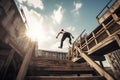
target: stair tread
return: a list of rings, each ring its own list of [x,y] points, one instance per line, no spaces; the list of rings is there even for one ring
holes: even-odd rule
[[[42,66],[44,67],[34,67],[34,70],[46,70],[59,71],[94,71],[94,69],[89,67],[85,68],[87,67],[72,67],[58,66],[46,66],[48,67]],[[32,66],[31,70],[33,68]]]
[[[30,65],[28,70],[29,72],[28,76],[29,75],[38,75],[36,76],[41,75],[45,75],[54,74],[58,75],[61,74],[59,75],[64,74],[79,74],[77,73],[84,74],[91,74],[95,72],[95,70],[85,63],[81,64],[72,62],[67,60],[63,60],[49,59],[38,59],[40,60],[35,60],[34,62],[34,59],[32,63],[31,61],[31,65]]]
[[[67,60],[63,60],[51,59],[40,59],[38,60],[34,60],[32,61],[30,66],[42,67],[51,66],[60,66],[73,67],[90,67],[88,65],[84,63],[80,64],[78,63],[74,63],[71,61]]]
[[[28,79],[33,80],[105,80],[104,77],[100,76],[26,76],[26,80],[30,80]]]

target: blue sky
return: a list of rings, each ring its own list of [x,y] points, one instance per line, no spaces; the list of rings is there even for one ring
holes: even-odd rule
[[[39,44],[39,49],[52,50],[57,51],[61,51],[65,52],[67,51],[69,46],[71,46],[68,44],[68,40],[65,41],[63,49],[59,49],[58,47],[60,43],[61,36],[60,35],[58,39],[55,38],[57,34],[61,29],[65,29],[67,31],[71,32],[74,36],[76,39],[79,34],[80,34],[82,30],[86,29],[86,33],[88,34],[95,29],[98,25],[98,23],[96,19],[97,14],[98,14],[109,1],[110,0],[15,0],[17,5],[18,5],[18,8],[23,8],[24,11],[28,22],[28,24],[30,28],[29,32],[32,36],[30,37],[36,36]]]

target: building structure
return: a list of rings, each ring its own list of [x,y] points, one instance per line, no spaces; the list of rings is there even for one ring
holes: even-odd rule
[[[18,9],[15,4],[14,0],[0,0],[0,80],[62,80],[114,80],[119,79],[119,75],[115,78],[105,70],[104,71],[104,67],[101,62],[105,60],[104,55],[106,55],[107,54],[110,60],[114,70],[118,72],[114,74],[120,73],[119,72],[119,50],[117,54],[113,52],[112,54],[109,52],[119,49],[120,43],[119,35],[120,31],[120,0],[116,0],[114,4],[110,7],[108,7],[109,2],[105,7],[106,8],[107,7],[108,8],[106,12],[99,17],[99,14],[97,17],[98,21],[100,25],[93,31],[92,30],[91,34],[81,39],[81,38],[77,39],[69,50],[68,54],[66,55],[65,53],[52,51],[42,50],[38,51],[36,47],[37,42],[30,41],[32,40],[26,36],[26,28],[27,22],[22,19],[23,15],[23,11]],[[96,64],[95,61],[96,60],[100,61],[101,65]],[[38,54],[39,52],[39,56],[35,57],[37,56],[34,54]],[[67,56],[66,60],[65,56]]]

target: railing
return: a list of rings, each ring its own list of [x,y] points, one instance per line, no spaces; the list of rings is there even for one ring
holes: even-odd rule
[[[116,7],[113,12],[114,13],[112,13],[101,23],[100,24],[97,28],[90,33],[91,34],[83,37],[79,36],[80,37],[76,39],[72,47],[72,48],[69,49],[67,56],[69,60],[76,61],[81,58],[82,58],[88,63],[95,69],[97,70],[100,75],[105,77],[108,80],[116,80],[104,70],[88,56],[93,53],[95,53],[93,52],[100,50],[98,49],[102,48],[115,41],[119,44],[118,45],[114,44],[117,46],[119,45],[120,47],[120,40],[118,39],[116,39],[118,34],[120,34],[120,15],[119,17],[120,13],[120,7],[117,7]],[[112,1],[113,0],[111,0],[107,5]],[[100,54],[103,56],[104,56],[104,54]],[[101,14],[100,12],[99,16]],[[120,6],[120,4],[118,5]]]
[[[74,45],[74,52],[77,52],[83,59],[84,57],[84,59],[88,64],[89,62],[89,66],[90,64],[100,75],[104,77],[108,80],[115,80],[114,77],[113,77],[103,69],[95,62],[84,52],[78,47]],[[70,55],[72,51],[72,47],[69,52]]]
[[[103,45],[105,45],[100,43],[104,42],[105,43],[107,39],[109,43],[108,44],[113,41],[115,40],[114,35],[118,34],[119,32],[120,34],[120,25],[118,24],[117,23],[117,22],[112,19],[111,23],[110,21],[106,26],[101,25],[96,28],[92,33],[84,38],[79,38],[79,39],[75,41],[73,45],[75,45],[80,48],[80,49],[84,51],[89,52],[88,54],[91,54],[95,52],[94,50],[98,50],[103,47],[100,47]],[[71,59],[75,57],[80,57],[79,54],[74,51],[74,46],[72,46],[72,50],[69,51],[72,53],[67,54],[67,58]],[[107,45],[106,43],[105,46]],[[100,46],[99,46],[98,45],[102,45]],[[97,48],[96,46],[97,46],[98,46]]]
[[[100,23],[104,22],[104,20],[105,20],[111,15],[115,13],[116,13],[116,11],[120,6],[120,1],[118,0],[112,0],[109,2],[108,3],[105,7],[106,8],[102,8],[104,9],[96,16],[96,20],[97,19],[99,24],[102,24]],[[119,10],[118,11],[119,13]]]
[[[105,6],[99,13],[96,17],[98,19],[102,16],[103,12],[104,14],[106,10],[108,10],[111,5],[109,4],[111,4],[113,0],[110,0]]]
[[[74,44],[78,45],[83,51],[88,51],[94,47],[98,44],[103,41],[109,37],[118,33],[119,33],[120,29],[120,24],[118,24],[119,19],[118,17],[118,20],[115,20],[111,15],[110,17],[112,18],[107,17],[109,18],[109,22],[107,18],[103,23],[102,23],[94,30],[88,35],[87,35],[83,37],[77,38],[77,40],[75,40]]]
[[[35,54],[35,50],[36,44],[32,42],[31,43],[29,46],[29,47],[28,51],[27,51],[22,63],[17,76],[16,79],[17,80],[24,80],[24,78],[27,72],[28,66],[29,68],[30,61],[32,58],[34,52]]]

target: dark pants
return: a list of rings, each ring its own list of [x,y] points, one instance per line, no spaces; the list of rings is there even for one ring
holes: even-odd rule
[[[63,41],[67,38],[69,38],[69,42],[71,45],[71,40],[70,33],[66,32],[65,32],[62,37],[60,46],[62,49],[63,45]]]

